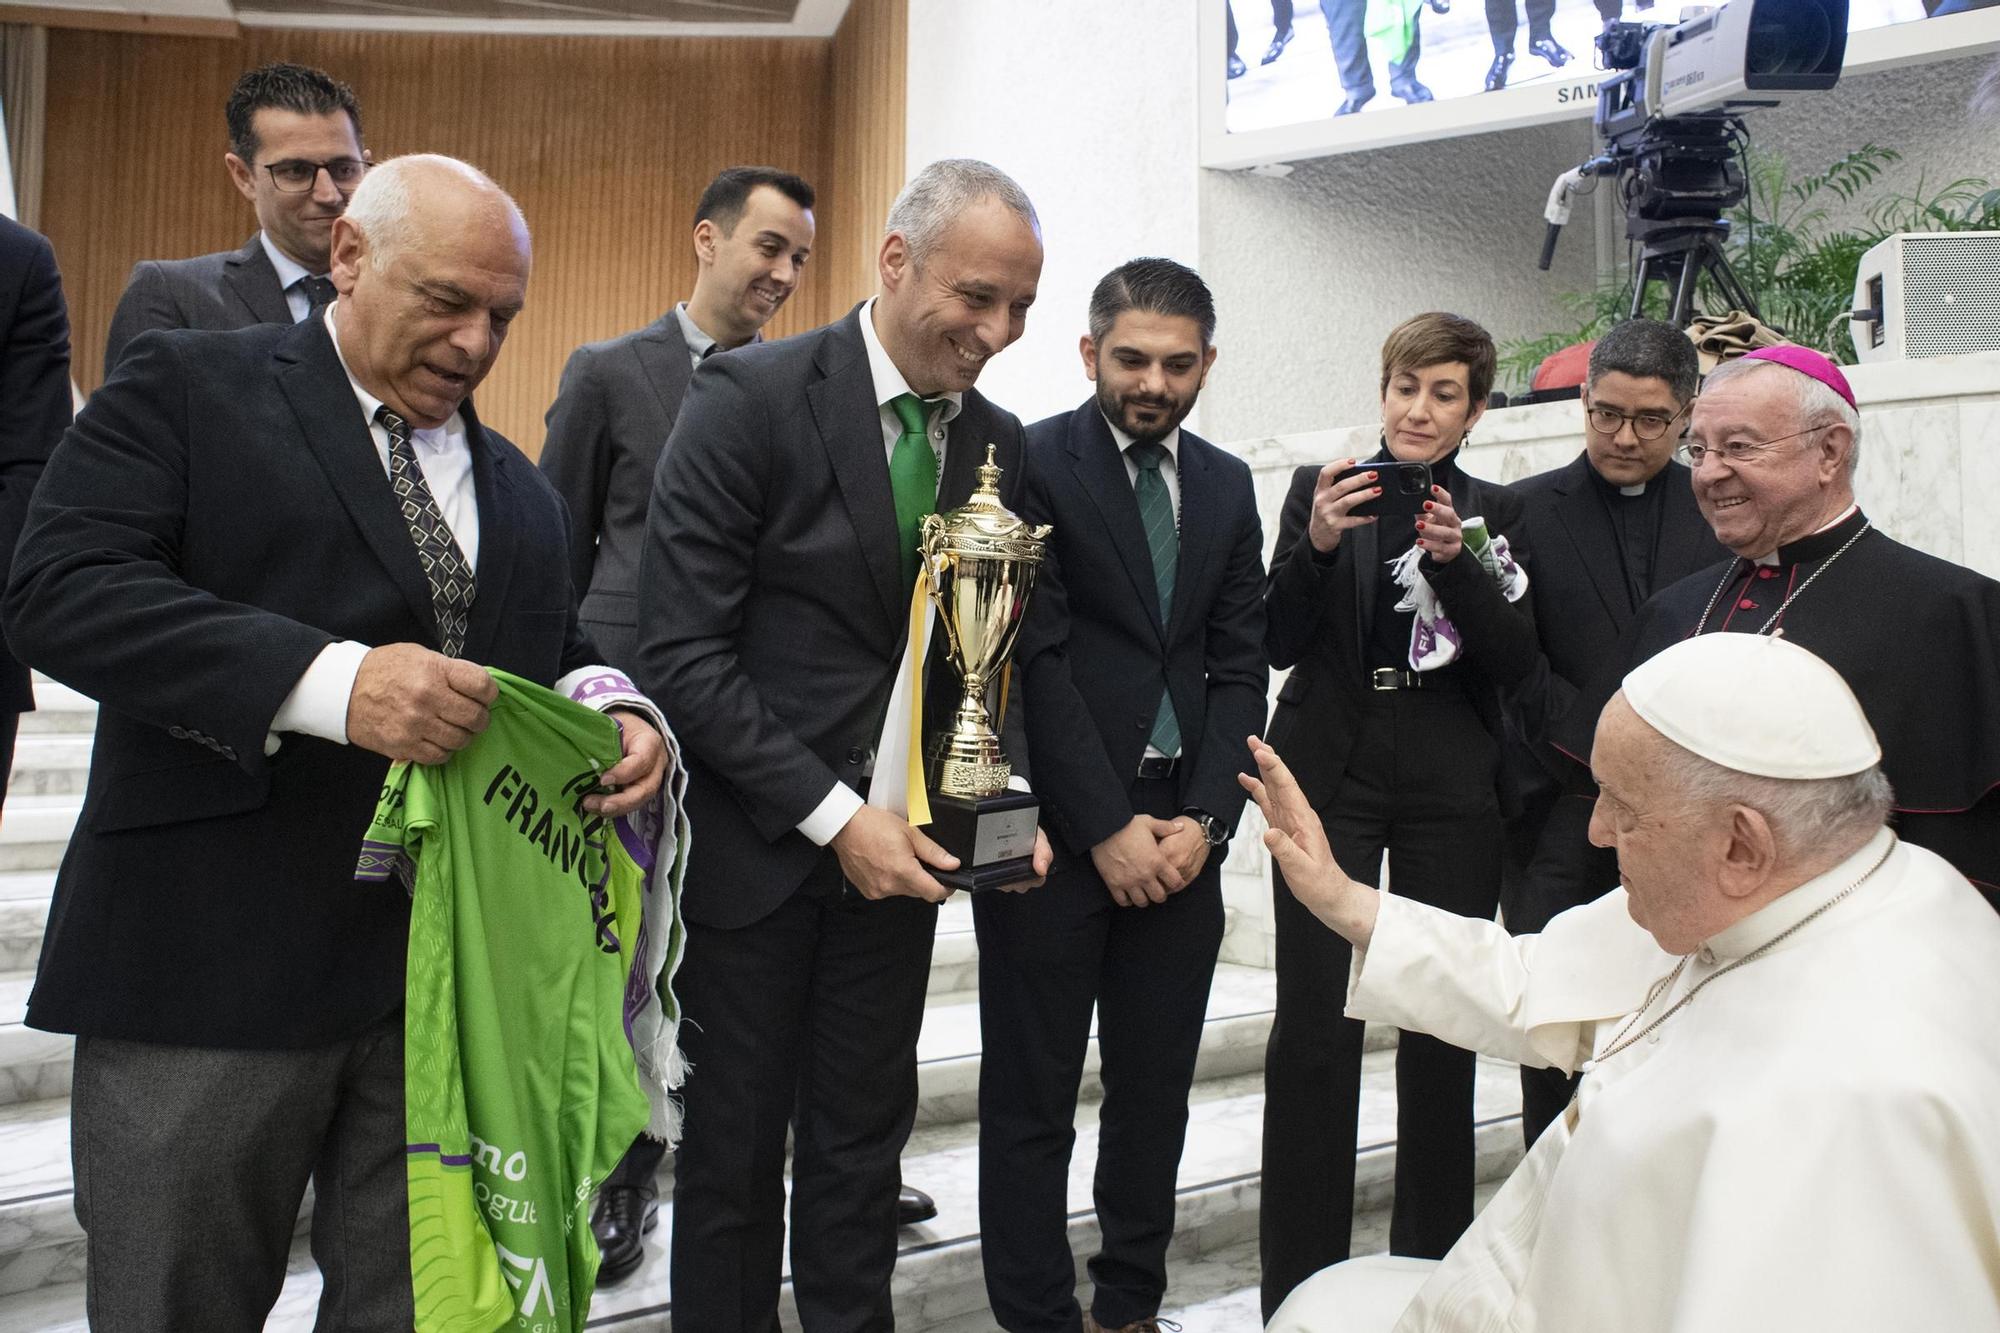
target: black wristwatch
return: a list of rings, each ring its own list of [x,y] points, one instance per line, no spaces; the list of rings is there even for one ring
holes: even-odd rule
[[[1220,846],[1226,842],[1229,836],[1228,829],[1221,820],[1202,809],[1190,806],[1183,809],[1180,813],[1192,819],[1203,832],[1206,842],[1211,846]]]

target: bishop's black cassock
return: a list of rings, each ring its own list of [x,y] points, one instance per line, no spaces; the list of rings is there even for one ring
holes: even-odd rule
[[[1580,761],[1587,761],[1597,717],[1627,671],[1669,645],[1694,633],[1708,611],[1701,632],[1761,632],[1776,614],[1775,631],[1820,656],[1836,669],[1854,692],[1883,746],[1883,768],[1895,791],[1894,827],[1902,838],[1942,855],[2000,905],[2000,581],[1918,551],[1871,527],[1858,509],[1832,527],[1779,548],[1774,565],[1735,559],[1686,577],[1651,599],[1628,629],[1612,666],[1587,689],[1552,734],[1557,746]]]

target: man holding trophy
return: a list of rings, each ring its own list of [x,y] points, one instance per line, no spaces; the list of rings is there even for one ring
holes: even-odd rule
[[[984,163],[949,159],[918,172],[892,206],[878,258],[879,295],[827,328],[717,357],[694,380],[656,474],[640,578],[638,676],[675,703],[671,717],[688,758],[694,839],[685,878],[686,956],[678,977],[690,1078],[676,1176],[671,1285],[675,1325],[715,1333],[776,1328],[785,1229],[783,1168],[787,1127],[792,1128],[791,1255],[794,1293],[805,1328],[891,1329],[899,1155],[915,1119],[915,1059],[938,904],[956,883],[982,888],[1033,887],[1051,860],[1028,803],[1011,793],[982,699],[969,698],[960,673],[992,675],[1035,569],[1034,544],[996,512],[1025,479],[1022,425],[972,388],[986,361],[1021,336],[1043,254],[1034,209],[1015,181]],[[1020,544],[1011,560],[980,545],[988,537]],[[949,633],[930,612],[934,597],[952,607]]]
[[[1175,1182],[1206,1002],[1224,928],[1220,862],[1242,806],[1243,737],[1262,731],[1266,694],[1260,525],[1248,466],[1181,428],[1215,359],[1213,298],[1197,273],[1166,259],[1136,259],[1111,272],[1095,289],[1081,348],[1094,399],[1028,429],[1027,519],[1052,525],[1016,653],[1035,791],[1059,852],[1047,884],[1031,894],[975,897],[981,992],[980,1209],[986,1284],[994,1319],[1010,1333],[1086,1330],[1152,1330],[1166,1285],[1165,1252],[1173,1231]],[[1095,1005],[1105,1092],[1094,1190],[1103,1246],[1088,1264],[1096,1291],[1089,1312],[1079,1312],[1066,1229],[1072,1126]]]

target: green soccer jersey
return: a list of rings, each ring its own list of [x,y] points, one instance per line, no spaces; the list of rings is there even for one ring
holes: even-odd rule
[[[626,1023],[628,988],[650,991],[651,981],[634,979],[647,875],[612,825],[580,805],[621,754],[617,723],[600,713],[495,669],[499,689],[487,729],[443,766],[396,765],[389,774],[363,852],[359,877],[380,879],[400,862],[413,876],[405,1025],[407,1155],[412,1279],[418,1332],[573,1333],[584,1325],[600,1257],[586,1219],[592,1193],[650,1118]]]

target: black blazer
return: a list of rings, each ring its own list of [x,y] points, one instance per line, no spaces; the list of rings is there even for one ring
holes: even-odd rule
[[[330,641],[438,643],[428,586],[367,425],[322,321],[225,333],[178,331],[142,335],[65,436],[38,488],[4,603],[9,637],[23,659],[101,702],[87,795],[58,878],[28,1021],[39,1028],[150,1041],[240,1047],[308,1046],[351,1036],[401,1006],[408,898],[399,884],[357,885],[353,868],[388,762],[366,750],[292,733],[267,757],[268,725],[309,664]],[[527,458],[479,423],[466,404],[481,532],[466,657],[546,684],[596,658],[577,628],[566,571],[562,504]]]
[[[639,564],[654,476],[693,373],[688,346],[677,315],[671,311],[644,329],[576,349],[563,369],[558,396],[546,415],[547,432],[539,466],[565,500],[571,517],[570,578],[582,597],[581,619],[615,666],[628,669],[636,621]]]
[[[1202,808],[1233,828],[1246,796],[1235,777],[1250,762],[1244,738],[1261,730],[1268,677],[1263,655],[1261,531],[1248,465],[1182,430],[1176,460],[1180,492],[1180,545],[1170,623],[1162,623],[1153,565],[1133,489],[1115,438],[1094,400],[1027,428],[1028,483],[1023,499],[1025,517],[1054,525],[1017,649],[1034,788],[1044,802],[1044,820],[1071,854],[1080,855],[1127,824],[1135,813],[1128,796],[1164,689],[1170,690],[1183,737],[1183,761],[1177,771],[1180,804]]]
[[[686,811],[697,830],[685,876],[683,909],[690,921],[730,929],[758,921],[786,899],[825,853],[795,829],[838,781],[865,793],[864,778],[900,665],[909,617],[883,432],[857,310],[836,323],[789,339],[752,345],[709,360],[693,380],[655,478],[639,585],[638,680],[663,705],[686,753],[690,777]],[[1004,499],[1017,510],[1025,465],[1020,421],[969,389],[950,428],[937,509],[955,508],[970,495],[989,443],[996,446]],[[944,653],[932,651],[926,708],[957,702],[945,684]]]
[[[1370,689],[1365,655],[1376,606],[1379,568],[1377,524],[1350,529],[1329,557],[1318,556],[1306,535],[1319,466],[1298,468],[1284,504],[1266,588],[1266,652],[1274,668],[1293,668],[1280,693],[1269,727],[1269,741],[1283,756],[1315,806],[1331,800],[1340,785],[1355,739],[1354,720]],[[1493,736],[1501,736],[1500,688],[1516,684],[1531,669],[1537,649],[1529,597],[1509,604],[1477,560],[1461,557],[1439,567],[1426,558],[1423,573],[1464,638],[1463,666],[1471,703]],[[1484,516],[1490,532],[1507,536],[1514,558],[1535,575],[1526,541],[1519,535],[1521,502],[1509,489],[1462,474],[1464,494],[1453,493],[1454,508],[1463,517]]]
[[[1523,738],[1540,738],[1552,722],[1565,716],[1577,696],[1612,659],[1618,639],[1637,611],[1623,582],[1616,534],[1585,455],[1581,454],[1569,464],[1519,481],[1510,488],[1522,501],[1521,529],[1537,555],[1529,590],[1540,648],[1530,673],[1509,695],[1510,714]],[[1729,556],[1695,504],[1688,468],[1671,461],[1654,483],[1664,488],[1652,589],[1662,589]]]
[[[263,324],[290,324],[294,320],[276,271],[263,247],[260,233],[254,233],[241,249],[176,260],[144,260],[136,264],[112,318],[105,353],[105,375],[108,379],[131,341],[144,331],[182,328],[227,331]]]
[[[72,419],[69,325],[61,282],[52,248],[40,234],[0,216],[0,582],[4,580],[27,515],[31,496],[51,452]],[[30,712],[34,703],[29,669],[0,649],[0,712]]]

